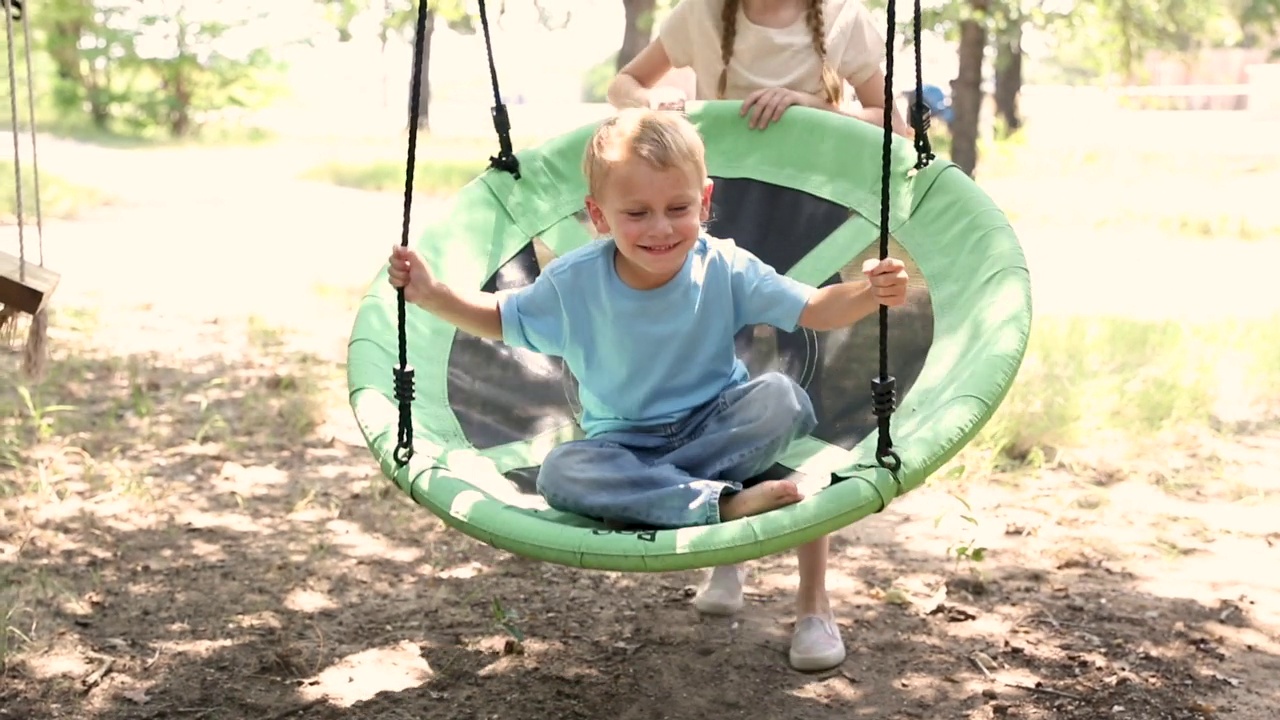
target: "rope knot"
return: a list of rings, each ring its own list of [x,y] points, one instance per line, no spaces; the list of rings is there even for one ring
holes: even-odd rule
[[[399,418],[397,438],[397,444],[393,454],[398,467],[404,467],[413,455],[413,437],[411,409],[415,391],[414,382],[415,370],[406,364],[393,369],[394,381],[394,394],[399,406]]]
[[[490,167],[496,169],[511,173],[516,180],[520,179],[519,162],[518,158],[512,153],[500,151],[499,155],[490,157]]]
[[[896,408],[896,380],[892,375],[883,377],[875,377],[871,381],[873,404],[873,411],[877,418],[888,418]]]
[[[499,152],[497,156],[490,157],[490,167],[511,173],[516,179],[520,179],[519,162],[514,154],[510,134],[510,120],[505,103],[498,103],[493,107],[491,112],[495,130],[499,140]]]

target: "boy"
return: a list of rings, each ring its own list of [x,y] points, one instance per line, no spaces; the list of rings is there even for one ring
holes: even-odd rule
[[[389,281],[412,302],[469,333],[563,358],[578,382],[585,439],[563,443],[546,456],[537,479],[538,489],[551,507],[616,524],[674,528],[728,521],[796,503],[802,496],[792,480],[751,481],[774,464],[792,441],[811,432],[817,423],[807,393],[783,373],[767,373],[752,379],[735,353],[734,334],[745,325],[767,323],[788,331],[800,326],[824,331],[851,325],[883,305],[904,304],[908,274],[898,259],[865,263],[866,281],[814,288],[780,274],[731,241],[704,236],[712,192],[701,137],[683,114],[637,108],[623,110],[600,125],[587,147],[583,164],[588,186],[587,209],[595,229],[607,239],[573,250],[551,263],[531,285],[503,294],[455,290],[434,278],[414,251],[396,245],[390,259]],[[797,618],[790,650],[790,665],[802,671],[825,670],[844,661],[845,648],[826,593],[827,542],[824,538],[798,548]],[[741,604],[740,575],[731,567],[728,581],[711,582],[694,602],[702,612],[730,612]]]
[[[552,508],[619,524],[669,528],[724,522],[799,502],[801,495],[793,480],[749,481],[772,466],[792,441],[810,433],[817,424],[807,393],[784,374],[768,373],[751,380],[734,351],[733,335],[746,325],[767,323],[791,332],[797,325],[823,331],[850,325],[884,305],[902,305],[908,277],[900,260],[869,261],[864,269],[870,280],[816,289],[780,274],[731,241],[705,237],[713,185],[707,174],[703,144],[694,126],[681,114],[636,108],[624,110],[603,122],[587,146],[583,164],[589,191],[586,204],[594,228],[608,239],[583,246],[552,262],[532,285],[504,294],[456,291],[434,278],[414,251],[396,246],[390,259],[390,284],[405,289],[406,300],[477,336],[563,358],[579,383],[585,439],[561,444],[543,460],[537,487]]]

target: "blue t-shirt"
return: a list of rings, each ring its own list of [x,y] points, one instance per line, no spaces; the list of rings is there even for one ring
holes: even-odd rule
[[[531,285],[498,296],[505,344],[563,358],[577,380],[582,410],[581,425],[588,438],[612,431],[674,422],[748,377],[746,366],[735,355],[734,334],[747,325],[769,324],[791,332],[815,288],[781,274],[732,241],[705,237],[699,238],[678,274],[660,288],[644,291],[628,287],[615,272],[613,240],[594,241],[553,261]]]

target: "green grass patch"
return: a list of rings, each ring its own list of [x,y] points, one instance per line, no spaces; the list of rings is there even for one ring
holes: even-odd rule
[[[1046,318],[1037,318],[1022,369],[1006,400],[976,442],[999,458],[1033,464],[1065,446],[1082,446],[1101,439],[1138,439],[1174,429],[1221,426],[1228,417],[1233,422],[1243,415],[1261,423],[1274,418],[1280,406],[1280,317],[1254,320],[1234,319],[1201,324],[1116,318]]]
[[[97,188],[76,184],[42,170],[40,174],[40,210],[44,219],[75,219],[88,210],[108,204],[112,201],[112,196]],[[10,160],[0,160],[0,184],[0,223],[9,224],[16,223],[18,211],[14,179],[14,163]],[[35,175],[29,162],[21,165],[23,194],[23,214],[28,223],[34,223],[36,216]]]
[[[193,336],[192,342],[232,342],[245,351],[226,358],[218,351],[194,362],[180,362],[154,353],[122,354],[98,345],[94,335],[101,322],[94,312],[59,306],[50,319],[50,361],[47,376],[37,381],[19,375],[16,356],[0,356],[0,377],[13,380],[0,390],[0,500],[31,493],[68,492],[80,482],[93,493],[133,487],[147,479],[131,474],[145,462],[164,467],[166,449],[186,443],[217,447],[245,464],[306,443],[323,420],[325,399],[337,377],[331,364],[289,346],[287,331],[252,316],[239,328],[211,337]]]
[[[101,128],[95,125],[87,115],[63,115],[50,110],[37,115],[36,126],[39,134],[106,148],[131,149],[178,147],[232,147],[265,145],[279,140],[275,131],[247,123],[228,121],[211,121],[198,125],[188,136],[175,138],[165,129],[157,126],[122,129]],[[29,142],[30,129],[25,114],[18,126],[24,142]],[[9,127],[11,121],[6,105],[0,117],[0,126]]]
[[[405,162],[401,160],[381,160],[360,163],[332,162],[313,167],[302,174],[304,179],[326,182],[345,187],[380,192],[403,192],[405,177]],[[448,159],[419,161],[415,164],[414,181],[414,192],[432,194],[447,194],[455,192],[482,173],[487,167],[487,162],[482,159]]]
[[[1265,218],[1254,218],[1230,212],[1219,212],[1215,214],[1188,212],[1174,216],[1129,212],[1113,217],[1105,218],[1096,223],[1095,227],[1118,226],[1144,226],[1158,229],[1161,233],[1197,239],[1214,240],[1231,239],[1245,241],[1260,241],[1280,238],[1280,223],[1272,222]]]

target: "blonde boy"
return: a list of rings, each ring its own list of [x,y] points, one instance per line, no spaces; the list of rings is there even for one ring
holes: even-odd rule
[[[790,332],[798,326],[824,331],[850,325],[884,305],[904,303],[907,277],[900,260],[870,261],[864,269],[869,280],[816,288],[784,276],[732,242],[706,236],[713,185],[707,174],[704,146],[694,126],[678,112],[626,109],[602,123],[587,146],[583,164],[588,186],[587,211],[602,237],[557,259],[530,285],[510,293],[460,292],[435,279],[414,252],[396,246],[390,259],[390,284],[404,288],[406,299],[474,335],[563,358],[578,381],[585,439],[561,444],[543,460],[537,490],[556,509],[619,524],[674,528],[724,522],[798,502],[802,495],[792,480],[752,481],[772,466],[792,441],[811,432],[817,423],[807,393],[786,375],[771,372],[752,379],[735,353],[734,334],[747,325],[769,324]],[[821,663],[845,653],[838,636],[819,650]]]

